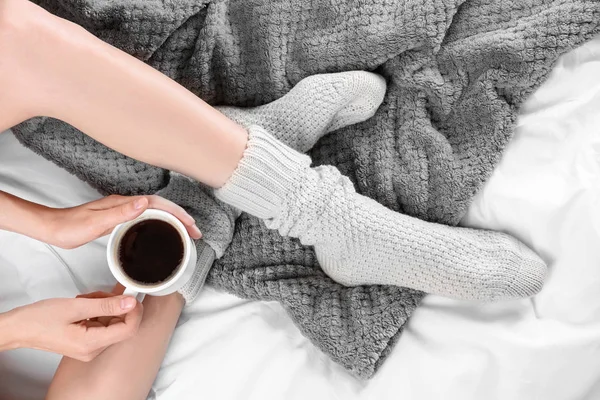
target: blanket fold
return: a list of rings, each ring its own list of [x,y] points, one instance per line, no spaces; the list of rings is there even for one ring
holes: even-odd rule
[[[318,164],[333,164],[352,180],[357,190],[393,210],[431,221],[457,225],[471,200],[490,175],[511,137],[519,106],[545,78],[559,56],[600,32],[600,3],[596,0],[481,0],[315,1],[227,0],[35,0],[50,11],[83,26],[98,37],[147,62],[213,105],[258,106],[281,97],[303,78],[312,74],[353,70],[373,70],[385,77],[389,87],[384,102],[372,119],[337,131],[323,138],[309,153]],[[245,215],[237,220],[232,243],[210,272],[208,281],[215,286],[246,298],[280,301],[302,332],[330,357],[360,378],[370,378],[388,355],[424,294],[410,289],[378,286],[347,288],[333,282],[321,272],[312,249],[270,231],[257,220]],[[60,121],[48,118],[32,120],[13,128],[20,141],[106,193],[154,193],[168,184],[168,171],[146,165],[113,152]],[[109,167],[99,170],[95,161],[100,157]]]

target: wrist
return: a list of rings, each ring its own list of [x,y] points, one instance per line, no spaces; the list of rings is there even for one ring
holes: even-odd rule
[[[0,351],[12,350],[23,347],[17,331],[22,330],[26,327],[19,326],[19,321],[21,313],[21,308],[17,308],[4,313],[0,313]]]
[[[57,228],[57,219],[54,215],[58,210],[34,203],[29,203],[24,207],[23,216],[19,221],[20,227],[14,230],[15,231],[31,238],[42,242],[52,244],[56,236]]]
[[[0,229],[18,233],[39,240],[45,240],[52,236],[47,233],[48,223],[51,219],[52,209],[45,206],[28,201],[7,193],[0,191]]]
[[[59,215],[64,209],[58,209],[36,204],[36,209],[30,217],[31,223],[34,232],[26,235],[28,236],[48,244],[55,245],[60,238],[60,229],[61,223]]]

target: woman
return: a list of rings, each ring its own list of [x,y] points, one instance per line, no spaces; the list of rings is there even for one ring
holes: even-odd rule
[[[135,298],[119,296],[114,298],[60,299],[47,300],[0,315],[0,351],[20,347],[28,347],[51,351],[81,360],[90,360],[107,346],[132,336],[137,332],[142,315],[141,305],[136,304]],[[77,207],[65,209],[54,209],[30,202],[0,191],[0,229],[16,232],[62,248],[74,248],[107,234],[117,225],[137,217],[147,208],[162,209],[178,217],[186,226],[191,236],[198,239],[201,235],[193,220],[181,207],[157,196],[142,196],[130,198],[119,196],[112,196]],[[118,317],[125,314],[125,318],[115,318],[109,326],[101,325],[94,320],[98,317],[109,316]],[[90,319],[83,324],[78,322]]]
[[[77,26],[53,16],[25,0],[0,0],[0,46],[3,56],[0,62],[0,110],[0,129],[7,128],[36,115],[50,116],[67,122],[104,144],[133,158],[181,173],[215,188],[215,196],[226,203],[263,219],[269,227],[314,247],[323,269],[335,280],[346,285],[393,284],[463,299],[492,300],[531,296],[541,288],[545,274],[545,265],[532,251],[506,235],[430,224],[391,211],[371,200],[357,194],[349,181],[331,167],[310,168],[310,159],[280,142],[294,135],[303,135],[304,151],[327,131],[369,117],[360,110],[365,106],[374,113],[373,102],[350,102],[330,118],[330,124],[315,130],[302,130],[281,122],[269,124],[253,110],[225,109],[230,119],[163,75],[130,56],[101,42]],[[87,365],[66,356],[58,369],[48,398],[103,398],[107,396],[106,387],[113,388],[109,398],[145,398],[153,380],[184,302],[179,293],[161,298],[148,297],[144,302],[144,314],[136,336],[127,339],[135,329],[129,327],[126,334],[103,341],[92,337],[93,349],[84,359],[96,358]],[[92,321],[98,330],[134,326],[140,320],[135,308],[122,319],[99,318]],[[284,107],[271,107],[269,112],[292,113],[296,95],[281,98]],[[27,330],[35,313],[22,312],[10,322]],[[114,293],[96,293],[87,297],[122,301],[117,287]],[[64,344],[48,341],[42,348],[64,353]],[[110,309],[103,315],[124,314],[126,310]],[[371,94],[381,102],[382,96],[377,86]],[[80,321],[88,314],[73,311]],[[313,85],[299,85],[302,94]]]
[[[72,362],[92,360],[109,346],[123,341],[145,331],[146,322],[142,323],[142,306],[132,297],[97,292],[72,299],[53,299],[41,301],[0,315],[0,351],[24,347],[39,349],[59,353]],[[162,209],[178,217],[185,226],[192,238],[199,239],[201,234],[193,219],[181,207],[158,196],[138,196],[134,197],[112,196],[77,207],[66,209],[54,209],[30,202],[0,191],[0,229],[17,232],[62,248],[75,248],[111,232],[116,225],[135,218],[148,208]],[[13,55],[26,37],[32,38],[42,31],[37,30],[21,35],[32,26],[40,27],[52,19],[50,15],[26,1],[0,1],[0,41],[2,49]],[[0,125],[2,132],[29,115],[28,107],[37,104],[35,93],[28,97],[23,103],[17,89],[26,87],[19,85],[30,75],[12,72],[22,70],[15,63],[1,62],[2,78]],[[169,334],[159,335],[166,344],[183,305],[183,297],[178,294],[145,300],[145,321],[156,321],[156,306],[160,306],[161,316]],[[156,349],[161,356],[153,365],[160,365],[165,349]],[[10,81],[21,83],[13,86]],[[45,28],[53,29],[47,24]]]

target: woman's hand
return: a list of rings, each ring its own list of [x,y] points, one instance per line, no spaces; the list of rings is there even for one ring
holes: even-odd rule
[[[117,400],[146,399],[158,372],[165,355],[172,334],[175,328],[185,302],[180,294],[174,293],[170,295],[154,297],[149,295],[144,298],[144,315],[138,331],[135,337],[108,347],[91,362],[82,363],[70,358],[63,358],[54,376],[46,396],[46,400],[104,400],[108,399]],[[124,287],[117,285],[111,293],[93,293],[85,296],[117,296],[123,291]],[[106,319],[98,318],[99,322],[107,323]]]
[[[161,197],[153,195],[128,197],[114,195],[73,208],[59,209],[49,208],[43,222],[45,234],[42,240],[47,243],[63,248],[70,249],[78,247],[93,240],[108,234],[118,225],[136,218],[147,209],[157,209],[165,211],[175,216],[182,222],[193,239],[200,239],[201,233],[192,217],[181,207]]]
[[[66,299],[52,299],[40,301],[29,305],[17,308],[0,316],[1,335],[0,340],[0,349],[31,348],[58,353],[77,360],[90,361],[110,345],[130,338],[135,335],[142,319],[142,305],[131,297],[99,294],[97,292],[84,298]]]

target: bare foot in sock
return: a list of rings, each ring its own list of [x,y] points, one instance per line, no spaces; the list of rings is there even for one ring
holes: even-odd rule
[[[311,159],[291,149],[306,151],[327,132],[372,116],[383,99],[386,85],[382,78],[366,71],[312,76],[303,80],[287,94],[273,103],[251,109],[224,107],[219,110],[249,129],[248,148],[236,171],[227,184],[215,193],[221,200],[264,220],[268,227],[276,229],[283,235],[299,238],[305,245],[313,245],[323,269],[332,279],[349,286],[376,284],[404,286],[453,298],[488,301],[527,297],[539,292],[545,278],[546,266],[538,256],[514,238],[497,232],[451,227],[426,222],[394,212],[374,201],[356,193],[350,181],[331,166],[310,168]]]
[[[310,158],[297,152],[281,143],[259,126],[249,128],[248,148],[230,180],[215,193],[221,200],[264,220],[269,228],[276,229],[283,235],[299,238],[303,244],[314,246],[322,268],[332,279],[349,286],[376,284],[404,286],[443,296],[467,300],[491,301],[529,297],[541,290],[546,274],[546,265],[537,255],[514,238],[498,232],[452,227],[430,223],[394,212],[374,201],[356,193],[350,181],[331,166],[310,168]]]
[[[272,134],[281,141],[296,150],[306,152],[326,133],[366,120],[374,115],[385,95],[386,87],[385,80],[379,75],[362,71],[351,71],[339,73],[310,76],[302,80],[283,97],[266,105],[254,108],[216,107],[223,113],[246,128],[252,125],[259,125]]]

